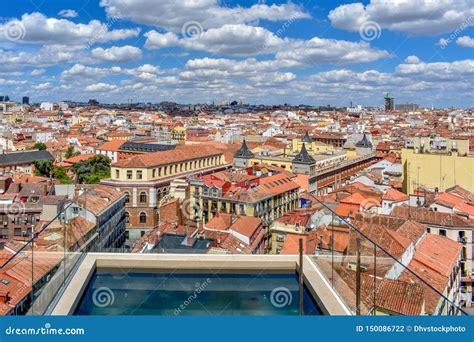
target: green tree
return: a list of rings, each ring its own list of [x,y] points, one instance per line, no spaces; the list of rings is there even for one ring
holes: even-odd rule
[[[53,162],[49,160],[39,160],[34,162],[35,166],[35,174],[39,176],[48,177],[49,177],[51,172],[53,169]]]
[[[81,154],[79,151],[74,151],[74,146],[68,146],[68,147],[65,154],[65,158],[67,159]]]
[[[77,178],[77,182],[80,183],[94,184],[99,183],[101,179],[110,177],[110,164],[111,162],[109,158],[103,155],[95,155],[95,156],[86,160],[80,162],[73,165],[72,170],[75,174]]]
[[[37,143],[35,143],[34,147],[33,145],[33,149],[40,150],[46,150],[47,148],[46,144],[39,142]]]
[[[66,168],[59,166],[55,166],[53,169],[52,173],[52,177],[56,179],[60,180],[61,184],[70,184],[73,182],[67,174],[67,172]]]

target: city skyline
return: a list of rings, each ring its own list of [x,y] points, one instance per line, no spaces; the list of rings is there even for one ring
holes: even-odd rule
[[[395,103],[416,103],[427,106],[444,107],[472,107],[471,97],[474,62],[472,58],[474,14],[470,0],[456,2],[440,1],[420,4],[403,1],[387,3],[375,1],[360,3],[352,1],[346,2],[226,1],[211,0],[188,2],[163,1],[151,6],[142,1],[104,0],[95,2],[79,1],[72,5],[64,0],[32,6],[30,2],[19,2],[18,6],[5,8],[0,19],[0,94],[19,102],[23,96],[29,96],[33,102],[70,100],[82,102],[94,97],[105,103],[148,102],[174,101],[180,103],[208,103],[243,99],[250,104],[298,104],[347,106],[350,100],[355,105],[383,107],[383,95],[390,91],[395,97]]]

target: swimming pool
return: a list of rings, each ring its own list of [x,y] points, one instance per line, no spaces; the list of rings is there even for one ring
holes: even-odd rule
[[[184,274],[162,273],[129,273],[102,271],[96,271],[92,277],[75,311],[74,315],[256,315],[299,315],[299,295],[297,275],[293,273],[283,274]],[[303,297],[304,315],[320,315],[321,311],[305,287]]]

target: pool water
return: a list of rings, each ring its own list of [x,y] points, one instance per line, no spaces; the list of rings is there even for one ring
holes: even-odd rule
[[[299,315],[299,302],[298,279],[296,274],[181,274],[97,272],[92,278],[76,310],[75,315],[229,315]],[[322,313],[305,287],[303,297],[304,315],[319,315]]]

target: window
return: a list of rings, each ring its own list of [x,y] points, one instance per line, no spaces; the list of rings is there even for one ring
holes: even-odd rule
[[[156,169],[153,169],[152,172],[152,177],[155,178],[156,176]]]
[[[147,196],[146,192],[141,192],[139,197],[140,203],[146,203],[147,201]]]
[[[136,171],[136,179],[142,179],[142,177],[143,175],[141,170],[137,170],[139,171]]]
[[[14,236],[21,236],[21,228],[15,228],[14,231]]]
[[[439,235],[445,237],[446,237],[446,230],[442,229],[439,230]]]
[[[130,221],[130,216],[129,212],[125,212],[125,221],[127,225]]]
[[[127,192],[125,192],[125,203],[128,203],[126,204],[130,203],[130,194]]]
[[[139,221],[142,224],[147,222],[147,218],[146,213],[142,212],[141,214],[140,212]]]
[[[127,175],[127,179],[132,179],[133,177],[133,172],[131,170],[127,170],[126,175]]]
[[[117,168],[115,171],[115,176],[117,179],[120,178],[120,172]]]

